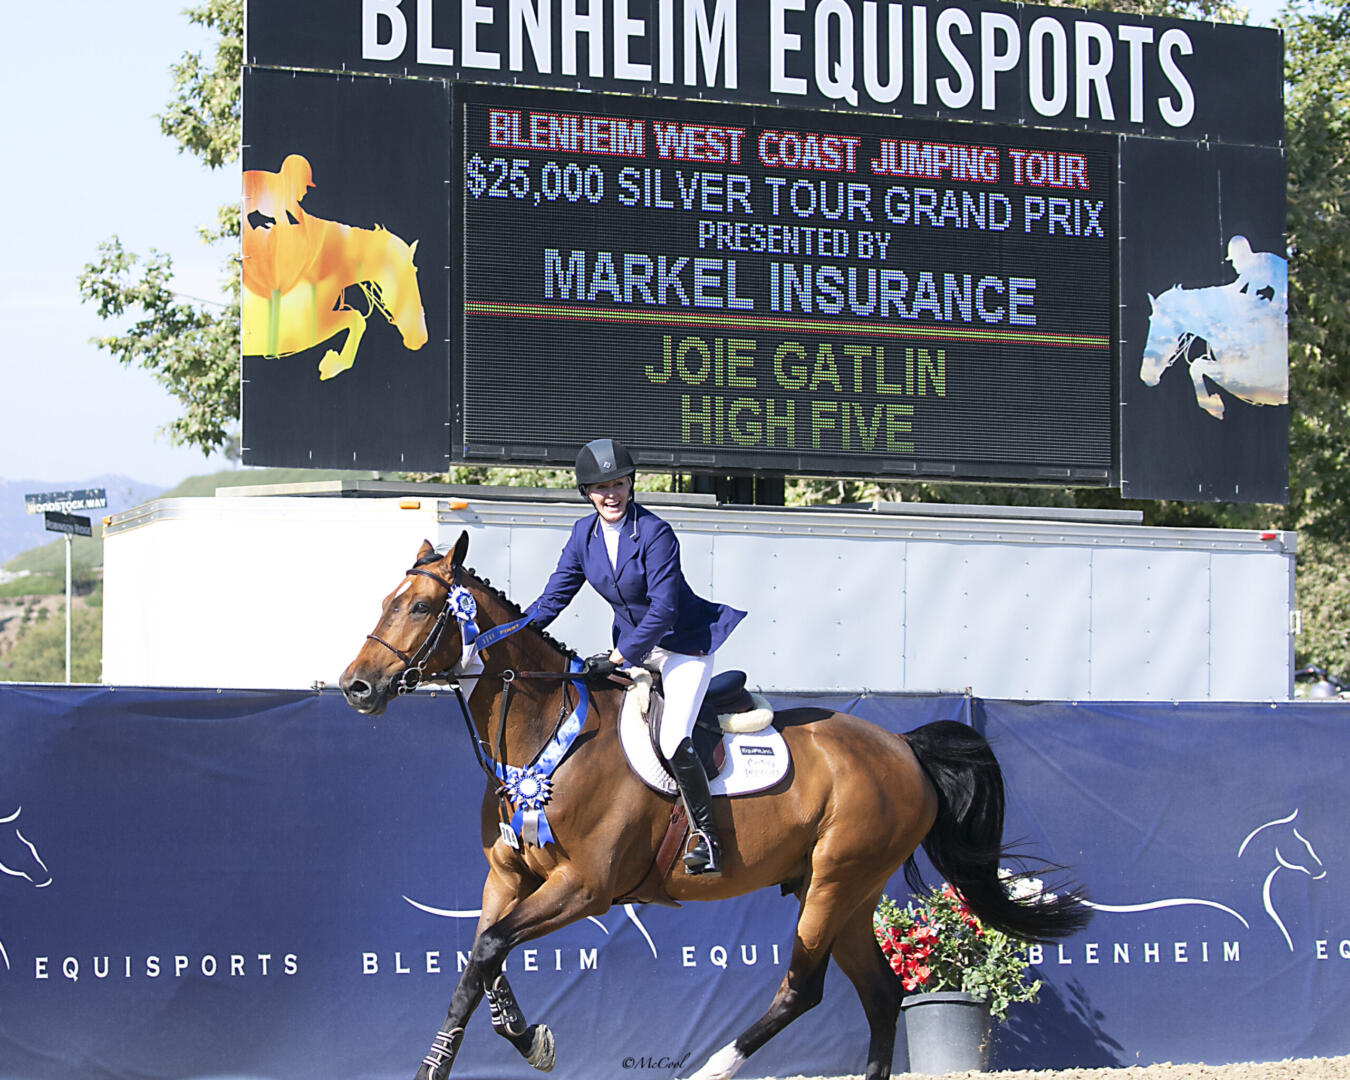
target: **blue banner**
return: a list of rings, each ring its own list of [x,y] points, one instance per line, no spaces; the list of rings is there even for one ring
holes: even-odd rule
[[[1350,1048],[1345,1003],[1350,997],[1350,857],[1344,773],[1350,750],[1350,707],[1342,703],[1020,703],[975,701],[976,724],[991,740],[1009,779],[1008,837],[1025,838],[1027,849],[1073,867],[1099,910],[1087,930],[1066,944],[1040,950],[1040,974],[1048,983],[1037,1005],[1018,1011],[1000,1033],[1000,1060],[1044,1067],[1109,1066],[1170,1060],[1216,1063],[1343,1054]]]
[[[415,695],[375,720],[352,712],[338,694],[2,686],[0,699],[0,1078],[407,1078],[430,1043],[471,945],[484,869],[477,828],[483,783],[450,695]],[[1009,836],[1072,868],[1102,909],[1082,936],[1040,955],[1041,1003],[1016,1007],[995,1048],[995,1067],[1260,1058],[1347,1052],[1341,1004],[1350,994],[1350,904],[1338,878],[1350,860],[1338,767],[1350,756],[1350,713],[1344,705],[1016,705],[950,696],[796,696],[775,703],[838,706],[900,731],[940,718],[974,722],[992,737],[1010,783]],[[553,1027],[564,1080],[687,1076],[764,1012],[785,970],[797,902],[769,890],[741,900],[680,908],[617,908],[515,950],[506,967],[527,1019]],[[861,1073],[867,1026],[849,982],[832,970],[823,1004],[769,1043],[743,1068],[746,1076]],[[534,1075],[478,1011],[469,1026],[455,1076],[507,1079]]]

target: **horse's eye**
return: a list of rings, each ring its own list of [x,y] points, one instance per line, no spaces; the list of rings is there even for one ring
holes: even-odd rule
[[[411,610],[413,614],[425,615],[429,613],[430,609],[429,605],[424,601],[419,600],[414,603]]]

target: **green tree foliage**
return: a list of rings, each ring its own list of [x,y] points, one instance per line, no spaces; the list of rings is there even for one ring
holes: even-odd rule
[[[1350,2],[1343,0],[1313,9],[1292,5],[1282,19],[1286,34],[1286,122],[1290,272],[1289,301],[1292,381],[1291,458],[1294,463],[1290,524],[1312,535],[1340,543],[1316,549],[1345,553],[1344,541],[1350,540],[1350,452],[1345,435],[1350,428],[1350,228],[1345,206],[1350,182]]]
[[[22,629],[14,646],[0,656],[0,681],[61,683],[65,681],[65,619],[64,605],[56,615],[33,619]],[[101,677],[101,658],[102,622],[101,611],[77,606],[73,610],[71,640],[71,679],[78,683],[98,683]]]
[[[172,257],[153,250],[145,258],[126,251],[116,235],[100,245],[97,259],[86,266],[78,281],[82,300],[95,306],[100,317],[123,329],[94,340],[122,363],[147,370],[182,404],[183,414],[168,426],[172,442],[199,447],[204,453],[228,449],[238,421],[240,322],[238,273],[235,268],[239,230],[237,204],[220,208],[213,224],[201,230],[204,242],[229,242],[227,285],[230,302],[223,307],[181,297],[173,291]],[[212,169],[236,162],[241,138],[240,85],[243,32],[243,0],[208,0],[186,12],[189,20],[218,34],[214,56],[208,61],[192,52],[173,67],[175,93],[160,121],[162,131]]]
[[[1346,438],[1350,425],[1350,223],[1345,210],[1350,186],[1350,0],[1333,0],[1313,7],[1292,3],[1280,19],[1286,34],[1286,137],[1288,176],[1288,206],[1291,411],[1291,500],[1285,524],[1300,531],[1297,594],[1304,627],[1297,648],[1299,662],[1316,664],[1343,676],[1350,674],[1350,456]]]

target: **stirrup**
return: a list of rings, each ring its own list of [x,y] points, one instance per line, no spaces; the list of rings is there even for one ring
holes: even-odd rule
[[[695,843],[684,855],[682,861],[687,874],[694,876],[718,877],[722,875],[719,846],[702,831],[694,831]]]

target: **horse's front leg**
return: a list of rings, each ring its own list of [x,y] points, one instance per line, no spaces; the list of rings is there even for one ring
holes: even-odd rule
[[[1197,404],[1216,419],[1220,420],[1224,419],[1225,407],[1221,396],[1208,390],[1205,383],[1206,375],[1217,381],[1220,364],[1208,353],[1190,363],[1190,375],[1193,383]]]
[[[366,329],[366,318],[358,311],[346,307],[329,313],[329,324],[321,331],[324,339],[335,335],[345,329],[349,333],[340,350],[329,349],[325,353],[318,366],[321,381],[330,379],[352,367],[358,347]]]
[[[430,1080],[448,1075],[462,1042],[465,1026],[487,991],[475,950],[458,981],[446,1018],[417,1074],[417,1080]],[[475,932],[475,945],[485,929],[492,925],[513,908],[532,886],[509,860],[498,857],[490,847],[487,852],[490,869],[484,884],[479,920]]]
[[[485,927],[487,907],[469,959],[453,997],[447,1016],[415,1080],[443,1080],[448,1076],[462,1039],[466,1023],[485,993],[507,1009],[502,1013],[508,1029],[498,1028],[537,1069],[553,1067],[553,1036],[545,1025],[526,1026],[510,988],[500,973],[508,952],[521,942],[536,938],[584,917],[604,912],[610,904],[599,888],[581,882],[563,868],[550,875],[537,890],[520,900],[504,916]],[[485,898],[491,890],[491,877]]]
[[[545,1024],[527,1025],[506,979],[499,971],[489,984],[485,981],[475,946],[474,957],[466,967],[454,994],[445,1022],[437,1033],[417,1073],[417,1080],[442,1080],[449,1075],[463,1039],[465,1026],[484,995],[488,996],[493,1027],[513,1044],[531,1066],[542,1071],[550,1071],[554,1063],[554,1039],[551,1031]]]
[[[491,1022],[497,1033],[511,1042],[530,1065],[541,1072],[551,1071],[555,1061],[555,1042],[551,1030],[544,1024],[528,1025],[504,973],[499,973],[485,991],[489,1004]]]

